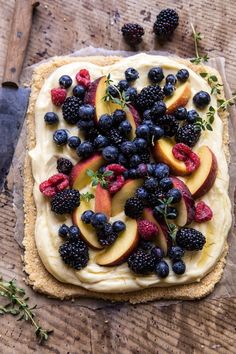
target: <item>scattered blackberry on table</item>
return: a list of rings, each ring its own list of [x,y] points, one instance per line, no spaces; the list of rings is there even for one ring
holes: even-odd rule
[[[169,191],[173,186],[173,183],[171,179],[172,178],[166,177],[164,178],[163,178],[159,181],[159,185],[161,189],[165,192]]]
[[[134,154],[135,154],[136,150],[136,147],[134,142],[128,141],[126,141],[122,143],[120,147],[121,152],[126,156],[130,156]]]
[[[109,142],[113,145],[118,146],[124,141],[124,137],[123,136],[118,129],[114,128],[112,128],[109,133]]]
[[[176,75],[170,74],[166,76],[166,83],[171,83],[169,84],[175,85],[177,81],[176,77],[174,76]]]
[[[47,112],[44,117],[45,124],[46,122],[49,125],[53,125],[58,123],[59,121],[58,115],[56,113],[52,112]]]
[[[169,166],[163,163],[160,163],[156,164],[154,169],[154,173],[153,173],[156,178],[159,179],[159,180],[169,176],[170,172]]]
[[[157,38],[162,40],[167,39],[171,36],[177,27],[179,23],[179,17],[176,11],[168,8],[163,10],[157,15],[156,20],[153,27],[153,30],[157,37]]]
[[[164,79],[164,75],[163,70],[161,67],[154,67],[150,69],[148,73],[148,77],[151,82],[155,84],[158,83],[159,83]]]
[[[179,246],[173,246],[169,249],[168,254],[168,255],[170,259],[176,261],[174,260],[179,260],[184,256],[184,252],[183,248],[182,248]]]
[[[194,124],[197,120],[199,117],[199,115],[197,111],[195,110],[191,110],[187,112],[187,117],[186,119],[189,124]]]
[[[176,244],[186,250],[191,251],[197,251],[202,249],[206,241],[205,237],[201,232],[196,230],[192,228],[182,228],[180,229],[179,229],[176,235]]]
[[[67,144],[68,138],[68,134],[66,130],[64,129],[58,129],[60,130],[56,130],[53,135],[53,140],[57,145],[61,146]]]
[[[153,247],[151,251],[152,255],[154,256],[156,261],[159,262],[163,259],[164,255],[164,253],[162,249],[158,247]]]
[[[79,157],[84,158],[86,158],[92,155],[94,151],[93,145],[92,143],[88,141],[85,141],[81,143],[76,149],[76,151]]]
[[[132,102],[132,103],[136,101],[138,95],[137,90],[137,89],[133,87],[129,87],[125,92],[126,100]]]
[[[109,139],[108,141],[107,137],[104,136],[100,134],[96,136],[93,142],[94,145],[96,149],[100,149],[105,147],[109,145]]]
[[[197,108],[202,109],[204,108],[210,103],[211,99],[211,98],[208,92],[203,91],[199,91],[199,92],[195,94],[193,98],[193,102]]]
[[[91,217],[91,218],[90,222],[92,226],[96,229],[102,229],[107,222],[107,217],[104,213],[98,212],[99,213],[94,213]]]
[[[112,244],[117,239],[118,235],[118,233],[114,231],[112,225],[109,223],[105,223],[103,227],[99,230],[97,230],[97,235],[99,243],[103,246],[106,247]]]
[[[107,146],[103,149],[102,153],[103,157],[107,162],[111,163],[116,161],[118,157],[119,153],[118,149],[114,146],[109,146],[111,145]]]
[[[162,116],[166,113],[167,107],[166,109],[166,105],[164,101],[157,101],[159,102],[155,102],[151,110],[151,113],[154,118],[157,118]]]
[[[59,78],[59,83],[60,87],[67,89],[72,85],[72,81],[71,77],[67,75],[64,75]]]
[[[95,213],[91,210],[87,210],[83,212],[81,216],[81,219],[85,224],[89,224],[91,221],[91,219],[94,214]]]
[[[59,249],[59,253],[65,263],[69,266],[77,270],[79,270],[87,266],[89,260],[89,256],[88,247],[83,240],[79,239],[73,242],[67,241],[63,244],[61,245]]]
[[[189,146],[189,147],[193,147],[196,144],[200,137],[201,133],[201,129],[198,127],[192,124],[186,124],[181,127],[178,130],[175,136],[175,139],[177,143],[183,143]]]
[[[74,96],[81,99],[82,101],[84,98],[85,94],[85,90],[84,86],[80,85],[76,85],[73,89],[73,96]]]
[[[137,70],[131,67],[129,68],[125,71],[125,77],[128,82],[131,82],[137,80],[139,78],[139,74]]]
[[[147,252],[141,249],[137,249],[134,253],[130,255],[127,262],[129,267],[134,273],[139,274],[148,274],[153,272],[154,271],[155,263],[155,259],[153,255],[149,252]]]
[[[184,260],[176,260],[178,261],[174,261],[174,263],[172,265],[172,269],[175,274],[180,275],[184,274],[186,269],[186,266],[184,262],[182,261]]]
[[[110,115],[106,114],[104,114],[100,116],[98,123],[98,128],[100,132],[101,130],[101,133],[109,133],[109,131],[111,128],[113,124],[113,119]]]
[[[73,167],[73,166],[72,162],[68,159],[64,158],[59,158],[57,161],[57,169],[59,173],[63,173],[64,174],[69,175]]]
[[[118,128],[121,134],[126,137],[131,131],[132,129],[132,127],[129,121],[127,120],[125,120],[121,122]]]
[[[187,109],[184,107],[178,107],[174,113],[175,118],[180,121],[188,119],[187,118]]]
[[[169,97],[173,95],[175,91],[175,86],[170,83],[166,83],[163,88],[163,92],[166,97]]]
[[[73,149],[76,149],[81,143],[81,139],[77,136],[72,136],[68,138],[68,146]]]
[[[118,233],[122,232],[126,229],[126,225],[123,221],[117,220],[119,221],[115,221],[112,225],[112,230],[113,228],[114,232]]]
[[[137,219],[141,217],[143,210],[144,207],[143,203],[140,198],[134,197],[132,197],[128,199],[127,200],[124,207],[125,215],[132,218]]]
[[[182,194],[179,189],[175,188],[173,188],[169,190],[166,195],[166,198],[172,198],[172,203],[176,203],[180,202],[180,201],[182,198]]]
[[[187,69],[181,69],[177,72],[176,76],[178,80],[178,81],[182,82],[182,83],[187,81],[189,77],[189,73]]]
[[[57,214],[72,213],[74,209],[80,205],[80,193],[78,190],[72,189],[66,189],[56,194],[51,200],[51,210]]]
[[[129,82],[126,80],[120,80],[118,83],[117,88],[118,86],[118,90],[122,92],[127,90],[129,87]]]
[[[58,231],[58,235],[62,238],[64,239],[68,237],[69,233],[69,228],[66,224],[62,224],[59,229]]]
[[[79,113],[79,118],[86,121],[89,120],[93,120],[93,119],[95,115],[95,110],[94,106],[93,106],[89,104],[83,104],[85,105],[81,105],[79,108],[78,115]]]
[[[134,46],[138,45],[142,41],[142,37],[144,34],[145,33],[143,27],[138,24],[134,23],[127,23],[126,25],[125,23],[121,29],[124,38],[129,45]]]
[[[68,96],[62,106],[62,111],[63,117],[66,122],[70,124],[75,124],[78,122],[79,118],[79,109],[82,103],[82,100],[74,96],[70,96],[69,98]]]
[[[129,163],[131,168],[136,168],[141,162],[140,156],[136,154],[134,156],[133,154],[130,158]]]
[[[169,267],[167,263],[163,260],[160,261],[160,262],[156,264],[155,269],[156,274],[161,278],[166,278],[169,274]]]
[[[115,126],[119,126],[120,123],[126,120],[126,112],[124,110],[120,109],[116,109],[112,114],[112,124]]]
[[[81,235],[81,231],[80,230],[76,225],[72,225],[69,229],[69,241],[77,241]]]
[[[142,89],[140,93],[138,95],[136,100],[136,104],[137,108],[141,111],[145,111],[147,109],[152,108],[155,102],[163,100],[164,96],[164,95],[161,88],[158,85],[154,86],[150,85]]]
[[[164,135],[168,137],[172,137],[176,134],[179,127],[179,124],[175,117],[172,115],[168,114],[161,117],[159,117],[157,122],[159,126],[163,128],[164,132]]]

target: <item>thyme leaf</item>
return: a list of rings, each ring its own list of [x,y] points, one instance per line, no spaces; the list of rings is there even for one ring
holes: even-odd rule
[[[199,44],[202,39],[203,38],[201,33],[196,31],[192,23],[191,24],[193,37],[194,41],[195,51],[195,57],[192,59],[190,61],[195,64],[199,64],[203,62],[207,62],[209,59],[208,54],[200,55],[199,50]]]
[[[94,187],[98,185],[100,182],[100,184],[102,188],[107,189],[108,185],[107,177],[109,177],[113,175],[113,171],[106,171],[103,173],[102,173],[99,171],[94,172],[93,170],[89,169],[87,171],[87,175],[91,178],[92,186]]]
[[[129,102],[130,104],[129,98],[126,94],[125,91],[121,92],[118,88],[118,87],[113,84],[113,80],[111,78],[110,72],[107,76],[106,83],[106,89],[105,94],[102,99],[103,101],[107,102],[111,102],[116,103],[116,104],[121,106],[122,109],[127,109],[128,107]],[[117,92],[117,96],[119,97],[114,97],[109,90],[109,87],[112,86],[114,90],[118,91]]]

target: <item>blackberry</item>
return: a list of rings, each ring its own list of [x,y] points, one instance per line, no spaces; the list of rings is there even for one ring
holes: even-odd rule
[[[79,109],[82,104],[82,100],[74,96],[70,96],[72,97],[67,97],[63,105],[62,104],[62,109],[63,117],[67,123],[71,124],[75,124],[78,122],[79,118]]]
[[[148,274],[153,272],[154,271],[155,263],[155,258],[152,254],[141,249],[137,249],[128,259],[128,265],[131,270],[135,273],[140,274]]]
[[[109,140],[112,145],[120,145],[124,140],[123,136],[122,135],[119,131],[118,129],[112,128],[111,130],[110,128],[109,135]]]
[[[72,189],[67,189],[58,193],[52,198],[51,203],[51,210],[56,213],[58,214],[71,213],[76,207],[80,205],[80,193],[78,190]]]
[[[106,223],[102,229],[97,231],[97,235],[99,243],[103,246],[105,247],[111,245],[115,241],[118,236],[118,233],[114,231],[111,224],[110,223]]]
[[[158,118],[158,124],[164,131],[164,135],[168,137],[172,137],[177,133],[179,126],[179,124],[175,117],[172,115],[168,115],[168,114]]]
[[[152,208],[154,208],[158,203],[158,199],[162,199],[165,195],[162,190],[158,188],[157,190],[156,188],[156,190],[149,193],[147,199],[147,204]]]
[[[147,251],[151,251],[152,253],[152,249],[154,248],[154,246],[153,242],[145,240],[141,238],[139,241],[138,246],[138,248],[142,248],[140,249]]]
[[[124,25],[123,26],[121,29],[123,35],[126,42],[132,46],[134,46],[138,44],[142,41],[142,36],[144,35],[144,31],[143,27],[138,24],[134,23],[128,23]]]
[[[141,90],[141,91],[138,95],[136,101],[136,105],[139,110],[144,111],[147,109],[152,108],[155,102],[163,100],[164,96],[162,90],[159,85],[154,86],[150,85]]]
[[[79,270],[85,267],[86,267],[87,264],[89,260],[89,255],[88,248],[84,241],[80,239],[75,240],[77,241],[71,241],[73,242],[67,241],[59,247],[59,253],[65,263],[71,267],[77,270]]]
[[[64,158],[59,158],[57,161],[57,169],[59,173],[63,173],[64,174],[69,175],[73,167],[73,166],[72,162],[68,159]]]
[[[132,197],[128,199],[127,198],[124,209],[126,217],[127,216],[136,219],[140,218],[142,214],[144,206],[142,200],[136,197]]]
[[[178,130],[175,136],[175,139],[177,143],[183,143],[189,146],[189,147],[193,147],[196,144],[200,137],[201,133],[201,129],[198,127],[192,124],[186,124],[181,127]]]
[[[197,251],[202,249],[206,241],[205,237],[201,232],[196,230],[192,228],[182,228],[180,229],[179,229],[176,235],[176,244],[186,250],[193,251]]]
[[[96,137],[100,134],[97,128],[93,127],[94,128],[88,129],[88,130],[84,132],[85,138],[89,140],[91,142],[93,142]]]
[[[172,9],[165,9],[160,12],[157,17],[153,27],[153,30],[156,35],[159,39],[165,39],[169,38],[177,27],[179,23],[179,17],[176,11]]]
[[[144,150],[143,152],[139,154],[139,156],[142,164],[143,163],[149,163],[150,159],[150,152],[148,150]]]

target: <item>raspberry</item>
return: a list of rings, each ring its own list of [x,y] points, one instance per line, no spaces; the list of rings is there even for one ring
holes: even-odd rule
[[[51,91],[51,99],[53,104],[57,106],[61,106],[64,102],[66,98],[67,94],[67,93],[66,89],[62,88],[53,88]]]
[[[41,193],[48,197],[52,197],[56,195],[59,192],[65,189],[69,186],[69,177],[64,174],[60,173],[52,176],[47,180],[43,182],[39,185],[39,189]]]
[[[127,169],[123,166],[119,164],[111,164],[107,166],[106,167],[106,171],[111,171],[115,174],[113,175],[118,175],[123,174],[123,171],[124,173]]]
[[[158,227],[153,223],[147,220],[141,220],[139,221],[138,222],[138,231],[141,237],[145,240],[150,240],[157,236],[158,232]]]
[[[116,177],[115,181],[109,183],[108,185],[108,189],[111,194],[114,194],[120,190],[123,186],[125,182],[124,176],[123,175],[120,175],[116,176]]]
[[[76,75],[76,79],[79,85],[80,85],[86,88],[89,86],[90,82],[90,76],[89,71],[85,69],[81,69]]]
[[[204,201],[201,201],[197,203],[195,207],[195,219],[194,217],[195,222],[200,223],[211,220],[213,216],[213,213],[211,209]]]
[[[179,160],[184,162],[186,166],[188,172],[192,172],[196,170],[200,165],[200,160],[197,154],[192,151],[190,147],[182,143],[178,143],[173,147],[172,152],[175,158]]]

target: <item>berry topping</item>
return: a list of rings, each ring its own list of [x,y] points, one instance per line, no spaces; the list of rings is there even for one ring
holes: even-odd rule
[[[86,210],[86,212],[85,210],[81,216],[81,220],[86,224],[89,224],[91,221],[91,219],[94,214],[95,213],[91,210]]]
[[[151,251],[152,255],[154,256],[156,261],[158,262],[161,261],[164,256],[164,253],[162,249],[158,247],[153,247]]]
[[[56,113],[52,112],[47,112],[44,117],[44,121],[49,125],[57,124],[59,121],[58,115]]]
[[[143,27],[138,24],[134,23],[128,23],[124,25],[123,26],[121,29],[123,36],[127,43],[131,45],[132,46],[134,46],[138,44],[142,41],[142,36],[144,35],[144,31]]]
[[[169,176],[170,170],[169,171],[169,166],[163,163],[159,163],[155,165],[154,174],[155,177],[159,179],[159,180]]]
[[[161,39],[161,40],[169,38],[177,27],[179,23],[179,17],[176,11],[168,8],[161,11],[156,18],[153,28],[154,33],[156,34],[157,38]]]
[[[168,254],[168,255],[170,259],[175,261],[176,260],[180,260],[184,255],[184,250],[179,246],[173,246],[169,249]]]
[[[71,77],[67,75],[64,75],[59,78],[59,83],[60,87],[67,89],[72,85],[72,81]]]
[[[137,249],[128,259],[128,265],[131,270],[135,273],[140,274],[148,274],[152,272],[153,272],[155,264],[155,257],[150,253],[142,249]]]
[[[179,126],[179,124],[175,117],[173,115],[169,115],[167,114],[157,119],[157,123],[164,131],[164,135],[168,137],[172,137],[177,133]]]
[[[176,76],[179,81],[182,82],[182,83],[187,81],[189,77],[189,73],[187,69],[181,69],[177,72]]]
[[[59,229],[58,231],[58,235],[62,238],[64,239],[68,237],[70,228],[65,224],[62,224]]]
[[[73,167],[73,166],[72,162],[68,159],[64,158],[59,158],[57,161],[57,168],[58,172],[68,175],[69,175]]]
[[[134,142],[128,141],[126,141],[122,143],[120,147],[121,152],[126,156],[130,156],[133,155],[136,151],[136,147]]]
[[[114,128],[112,128],[109,133],[109,140],[112,145],[116,145],[117,146],[121,144],[124,140],[123,136],[122,135],[118,129]]]
[[[68,239],[73,242],[73,241],[77,241],[81,235],[81,231],[80,230],[76,225],[72,225],[69,229],[69,232]]]
[[[198,112],[194,110],[191,110],[187,112],[187,122],[190,124],[192,124],[196,122],[196,121],[199,117],[199,116]]]
[[[93,119],[95,114],[95,110],[94,106],[93,106],[89,104],[84,104],[79,107],[78,114],[80,119],[87,121],[87,120],[91,120]]]
[[[114,146],[108,146],[104,148],[102,152],[103,157],[107,162],[112,163],[116,161],[118,157],[119,152],[117,148]]]
[[[126,117],[126,113],[125,111],[120,109],[116,109],[112,114],[112,116],[113,122],[112,120],[113,125],[118,126],[121,122],[125,121]]]
[[[175,188],[173,188],[169,190],[166,194],[166,198],[172,198],[172,203],[179,203],[182,198],[182,194],[179,189]]]
[[[138,231],[140,236],[145,240],[151,240],[157,236],[159,231],[157,226],[153,223],[147,220],[141,220],[139,221],[138,222]]]
[[[110,193],[111,194],[113,195],[119,191],[123,186],[125,182],[125,179],[123,175],[120,175],[116,176],[115,180],[111,182],[108,183],[108,189]]]
[[[163,91],[166,97],[169,97],[173,95],[175,91],[175,86],[170,83],[166,83],[163,88]]]
[[[195,219],[194,217],[195,222],[200,223],[204,222],[209,221],[212,219],[213,215],[213,213],[211,209],[204,201],[199,201],[195,206]]]
[[[166,192],[172,188],[173,187],[173,183],[171,179],[172,178],[166,177],[162,179],[161,179],[159,183],[160,188],[164,191]]]
[[[101,229],[105,226],[105,222],[106,224],[108,220],[107,221],[107,216],[103,213],[94,213],[91,218],[91,222],[90,220],[92,226],[96,229]]]
[[[136,105],[141,111],[145,111],[147,109],[152,108],[155,102],[163,100],[164,96],[164,95],[160,86],[156,85],[157,86],[151,86],[151,85],[142,89],[138,96],[136,100]]]
[[[80,205],[80,194],[78,190],[72,189],[65,189],[65,190],[58,193],[52,198],[51,203],[51,210],[57,214],[72,213],[75,208]]]
[[[176,111],[174,113],[175,118],[180,121],[185,120],[187,117],[187,111],[185,107],[178,107]]]
[[[85,69],[81,69],[76,75],[76,79],[78,84],[86,88],[89,86],[90,82],[90,76],[89,71]]]
[[[178,143],[180,144],[175,144],[172,150],[172,152],[175,158],[179,160],[184,162],[186,166],[186,168],[188,172],[192,172],[196,170],[200,165],[200,159],[197,154],[192,151],[190,147],[182,143]]]
[[[139,78],[139,74],[137,70],[133,68],[128,68],[125,72],[125,77],[128,82],[131,82],[137,80]]]
[[[208,93],[204,91],[199,91],[201,92],[196,93],[193,98],[193,102],[197,108],[202,109],[206,107],[210,102],[211,101],[211,97],[210,97],[209,93]]]
[[[118,86],[118,90],[122,92],[122,91],[126,91],[129,87],[129,82],[126,80],[120,80],[118,83],[117,88]]]
[[[108,133],[111,128],[113,124],[113,118],[111,116],[107,114],[102,114],[104,115],[101,115],[99,120],[98,123],[98,128],[100,132],[101,130],[101,133]]]
[[[170,74],[166,76],[166,83],[172,83],[170,84],[175,85],[177,81],[176,77],[174,76],[176,75]]]
[[[68,138],[68,134],[66,130],[64,129],[58,129],[60,130],[56,130],[53,135],[53,139],[56,144],[60,146],[63,145],[67,144]]]
[[[196,144],[200,137],[201,133],[201,129],[198,127],[192,124],[186,124],[181,127],[178,130],[175,136],[175,139],[177,143],[183,143],[191,147],[192,147]]]
[[[147,191],[152,192],[156,190],[158,186],[158,182],[156,178],[152,177],[148,178],[147,178],[144,183],[144,186]]]
[[[79,157],[84,158],[86,158],[93,154],[94,150],[93,145],[92,143],[88,141],[85,141],[81,143],[76,149],[76,151]]]
[[[158,83],[160,83],[164,78],[164,76],[163,71],[161,67],[154,67],[150,69],[148,73],[148,77],[151,82],[155,84]]]
[[[51,99],[53,104],[57,106],[61,106],[64,102],[66,98],[67,95],[67,91],[63,88],[55,88],[51,90]]]
[[[151,110],[151,113],[154,118],[157,118],[163,116],[166,112],[166,103],[165,105],[164,101],[157,101],[159,102],[155,102]]]
[[[196,230],[192,228],[183,228],[179,229],[176,235],[176,244],[186,250],[193,251],[203,250],[202,249],[206,241],[205,237],[201,232]]]
[[[71,124],[75,124],[78,122],[79,118],[79,109],[82,102],[81,100],[73,96],[69,96],[71,97],[67,97],[62,107],[63,118],[64,118],[67,123]]]
[[[73,96],[74,96],[83,100],[85,95],[85,90],[84,86],[80,85],[76,85],[73,89]]]
[[[144,206],[142,200],[136,197],[132,197],[128,199],[127,200],[125,204],[124,210],[126,215],[127,216],[131,218],[137,219],[141,217],[143,210]]]
[[[104,170],[108,171],[112,171],[116,176],[124,173],[127,169],[123,166],[119,164],[111,164],[105,167],[107,168]]]
[[[114,230],[111,224],[109,223],[105,223],[101,229],[97,230],[97,235],[99,243],[103,246],[106,247],[112,244],[117,239],[118,235],[118,233],[114,231]]]
[[[39,189],[41,193],[48,197],[52,197],[56,195],[58,192],[62,191],[68,187],[69,185],[69,177],[62,173],[60,173],[52,176],[47,180],[43,182],[39,185]]]
[[[124,222],[119,220],[117,221],[115,221],[112,225],[112,229],[113,227],[114,232],[118,233],[123,232],[126,228],[126,226]]]
[[[81,141],[79,137],[77,136],[72,136],[68,138],[68,146],[73,149],[76,149],[81,143]]]
[[[89,259],[89,255],[88,248],[84,241],[80,239],[76,239],[78,240],[71,242],[70,240],[61,245],[59,249],[59,253],[62,258],[63,261],[69,266],[77,270],[79,270],[83,268],[87,265]]]
[[[160,261],[160,262],[156,264],[155,269],[156,274],[161,278],[166,278],[169,274],[169,267],[167,263],[163,260]]]
[[[132,103],[136,103],[135,102],[137,98],[138,92],[137,94],[137,89],[133,87],[129,87],[125,92],[125,96],[127,101],[131,101]]]
[[[173,263],[172,268],[173,272],[178,275],[181,275],[185,273],[186,267],[185,263],[181,260],[177,260],[177,261]]]
[[[132,127],[129,121],[128,120],[124,120],[126,121],[121,122],[118,128],[122,136],[126,136],[125,137],[131,132],[132,128]]]

